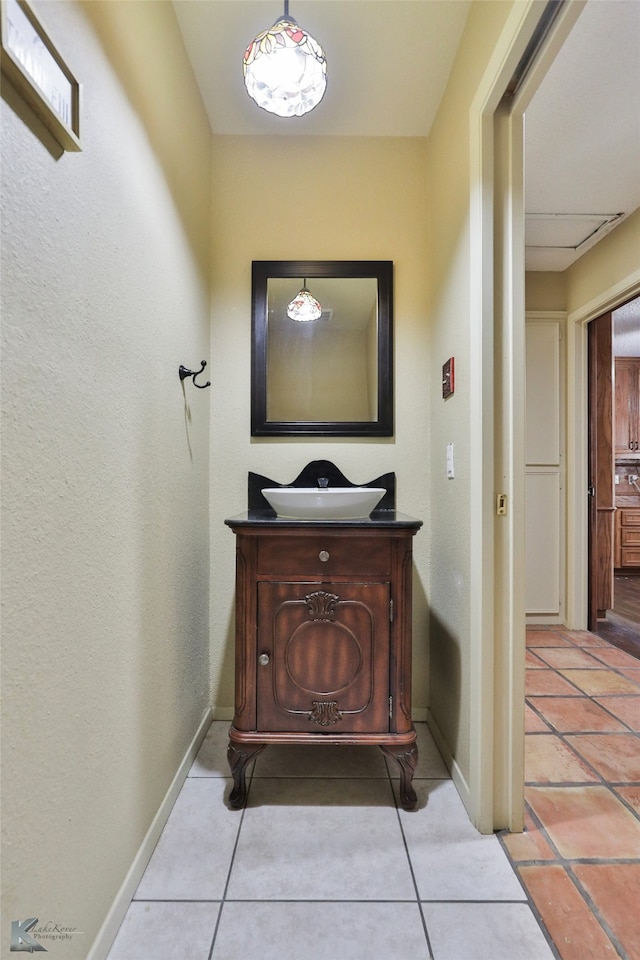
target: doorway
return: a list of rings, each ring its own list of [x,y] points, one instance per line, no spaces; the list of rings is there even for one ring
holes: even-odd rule
[[[589,541],[588,628],[627,652],[640,657],[640,296],[591,321],[589,325]]]

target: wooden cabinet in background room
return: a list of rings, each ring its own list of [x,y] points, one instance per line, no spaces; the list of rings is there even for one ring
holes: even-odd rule
[[[638,458],[640,448],[640,357],[616,357],[615,362],[615,410],[614,433],[614,450],[616,459],[625,458]]]
[[[614,564],[616,568],[623,569],[632,567],[640,568],[640,506],[638,507],[626,507],[618,508],[616,512],[615,553]]]

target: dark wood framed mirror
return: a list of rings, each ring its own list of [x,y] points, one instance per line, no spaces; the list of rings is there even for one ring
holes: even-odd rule
[[[341,436],[384,437],[393,435],[393,263],[389,261],[254,261],[252,265],[252,317],[251,436]],[[304,322],[291,319],[286,310],[304,285],[321,306],[320,317]]]

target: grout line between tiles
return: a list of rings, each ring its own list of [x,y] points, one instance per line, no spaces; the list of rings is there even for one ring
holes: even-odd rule
[[[531,906],[531,902],[526,894],[526,890],[523,889],[524,898],[516,899],[489,899],[491,900],[465,898],[461,899],[427,898],[419,901],[420,903],[431,904],[450,904],[454,905],[465,904],[471,904],[483,906],[494,905],[500,905]],[[518,873],[515,869],[513,873]],[[520,877],[518,879],[521,883]]]
[[[636,694],[624,693],[597,695],[600,699],[586,693],[581,697],[570,697],[560,694],[547,695],[529,694],[525,697],[527,706],[555,733],[567,735],[582,735],[596,733],[606,734],[613,733],[630,733],[636,736],[640,736],[640,732],[635,730],[624,720],[616,715],[604,704],[600,702],[608,697],[635,698]],[[531,702],[532,698],[538,699],[551,700],[557,699],[588,700],[600,708],[613,720],[625,726],[625,731],[586,731],[581,729],[566,731],[558,731],[551,720],[542,713],[539,707]],[[545,734],[547,731],[527,731],[527,735]]]
[[[546,841],[558,861],[562,859],[561,855],[557,847],[553,841],[549,833],[544,825],[529,803],[525,799],[525,809],[538,830]],[[547,861],[533,860],[534,863],[545,862],[549,862]]]
[[[605,932],[623,960],[632,960],[628,955],[624,947],[601,913],[596,903],[592,898],[574,873],[571,865],[564,868],[567,875],[574,885],[576,889],[583,899],[590,911],[597,920],[602,928]]]
[[[596,903],[587,893],[573,871],[573,866],[582,864],[615,866],[640,863],[638,858],[564,858],[559,852],[549,833],[527,802],[526,807],[541,836],[546,842],[554,855],[554,860],[534,859],[514,862],[507,849],[507,853],[519,876],[520,868],[530,866],[559,866],[570,879],[587,908],[594,917],[623,960],[631,960],[619,940],[612,931],[602,915]],[[616,793],[611,783],[601,777],[601,783],[585,784],[584,788],[596,786],[603,786],[639,820],[638,813]],[[576,781],[568,781],[555,784],[534,782],[526,785],[544,788],[553,786],[564,787],[579,786]],[[628,785],[628,781],[623,781],[620,785]]]
[[[131,901],[138,903],[221,903],[221,899],[211,898],[185,897],[151,897],[147,896]]]
[[[598,737],[613,736],[634,736],[640,741],[640,734],[632,729],[623,721],[613,715],[611,717],[624,725],[627,729],[620,731],[558,731],[550,720],[540,713],[530,701],[531,697],[536,695],[528,695],[525,699],[526,704],[546,723],[551,724],[551,734],[541,731],[527,733],[525,737],[545,735],[552,735],[557,737],[571,753],[583,763],[599,778],[600,784],[591,784],[587,781],[565,781],[540,783],[539,781],[525,781],[525,786],[551,786],[604,785],[618,800],[622,799],[613,791],[613,786],[622,786],[633,785],[640,782],[636,780],[613,780],[600,773],[587,758],[583,756],[573,744],[567,741],[566,737],[594,736]],[[597,708],[601,706],[592,695],[585,692],[582,698],[592,702]],[[636,811],[632,809],[633,814],[638,818]],[[627,694],[627,696],[635,696],[635,694]],[[553,696],[545,699],[554,699]],[[561,695],[555,695],[556,699]],[[608,712],[605,707],[601,708]],[[554,672],[559,672],[554,668]]]
[[[219,926],[223,907],[223,902],[220,901],[215,925],[208,954],[208,960],[211,960]]]
[[[597,788],[605,788],[617,801],[621,803],[634,815],[635,819],[640,819],[640,813],[616,793],[615,787],[640,786],[640,781],[609,781],[603,778],[598,772],[594,770],[595,774],[600,777],[600,782],[572,780],[574,781],[525,781],[525,787],[529,787],[545,789],[550,788],[567,788],[580,787],[584,789]],[[582,760],[585,760],[580,755],[576,755]],[[588,761],[583,761],[589,765]]]
[[[239,821],[224,888],[213,933],[210,947],[208,955],[208,960],[212,960],[213,953],[225,902],[227,902],[227,893],[243,823],[250,790],[251,788],[255,766],[255,759],[248,774],[249,774],[249,782],[245,802],[240,814],[240,819]]]
[[[637,683],[634,679],[627,676],[624,672],[632,669],[640,669],[640,660],[638,660],[638,667],[635,668],[628,664],[623,666],[616,664],[611,664],[601,660],[589,666],[564,666],[560,667],[551,665],[546,662],[538,651],[547,651],[551,650],[566,651],[567,647],[539,646],[527,646],[527,650],[539,658],[544,665],[542,668],[536,667],[528,667],[535,670],[546,669],[550,669],[556,671],[567,670],[589,672],[587,671],[603,670],[615,673],[624,679],[628,680],[632,683]],[[625,695],[632,696],[640,695],[640,686],[638,686],[638,693],[627,691]],[[603,649],[601,648],[587,648],[590,649]],[[597,659],[597,654],[592,655]]]
[[[270,904],[281,903],[300,904],[298,903],[315,904],[328,904],[332,903],[347,904],[409,904],[416,903],[415,898],[404,899],[400,898],[384,899],[362,899],[350,898],[346,899],[324,898],[320,899],[316,898],[293,898],[281,897],[272,899],[268,898],[228,898],[224,903],[240,903],[244,904],[251,903],[265,903]],[[447,902],[459,902],[457,901],[444,901]],[[485,903],[488,901],[481,901]]]
[[[588,787],[605,786],[608,791],[636,820],[640,819],[640,812],[615,791],[617,787],[638,785],[636,780],[612,781],[598,771],[579,751],[579,738],[583,736],[596,737],[620,735],[636,737],[640,744],[640,732],[632,729],[631,725],[609,710],[603,697],[614,696],[629,700],[640,695],[640,685],[637,691],[605,691],[590,693],[581,689],[580,695],[604,711],[625,729],[614,731],[558,731],[552,721],[548,720],[543,712],[531,703],[530,698],[543,696],[545,700],[559,699],[563,694],[528,694],[525,699],[528,706],[540,720],[551,726],[551,733],[555,736],[595,774],[599,782],[583,784],[579,781],[566,781],[555,783],[528,781],[527,786],[531,788],[568,787],[582,786],[585,791]],[[527,801],[526,809],[541,838],[545,841],[554,859],[534,859],[515,862],[501,837],[506,853],[524,887],[520,871],[524,867],[560,867],[572,883],[581,900],[607,936],[621,960],[632,960],[623,944],[615,934],[601,914],[596,900],[591,897],[574,872],[574,868],[584,864],[599,866],[611,866],[636,865],[640,862],[639,858],[565,858],[561,856],[549,833]],[[565,681],[577,687],[562,671],[572,669],[574,677],[578,671],[605,671],[635,682],[628,674],[629,666],[612,665],[598,658],[597,650],[612,648],[609,643],[593,648],[568,633],[559,635],[556,631],[550,631],[568,641],[576,648],[587,651],[598,661],[598,666],[570,668],[552,667],[553,671]],[[536,646],[534,633],[529,635],[527,649],[535,657],[537,651],[553,649],[552,645]],[[533,736],[544,731],[532,731],[526,736]],[[566,740],[571,737],[576,746]],[[555,953],[557,947],[551,941]],[[541,929],[546,930],[543,920]],[[559,645],[557,649],[567,649]],[[532,908],[538,913],[534,903]]]
[[[423,928],[429,960],[433,960],[434,956],[429,935],[415,874],[401,817],[391,777],[390,778],[390,787],[395,808],[399,827],[415,892],[417,904]]]
[[[621,802],[636,819],[640,820],[640,810],[638,810],[629,802],[624,797],[617,793],[617,792],[614,786],[613,791],[619,802]],[[625,784],[619,784],[616,786],[633,786],[634,784],[623,783]]]
[[[520,865],[514,862],[504,841],[504,836],[508,834],[508,829],[497,833],[498,839],[520,885],[526,898],[526,901],[554,955],[555,960],[563,960],[534,900],[527,889],[521,876],[518,867]]]
[[[515,861],[517,868],[531,866],[552,866],[556,865],[568,867],[575,865],[616,866],[620,864],[625,865],[636,865],[640,864],[640,858],[622,858],[587,857],[565,858],[559,856],[556,860],[540,859],[533,858],[528,860],[521,860]]]

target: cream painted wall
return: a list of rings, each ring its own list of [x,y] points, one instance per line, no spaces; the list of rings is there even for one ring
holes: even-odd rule
[[[566,305],[566,272],[543,272],[531,271],[526,273],[525,284],[526,311],[532,312],[564,310]]]
[[[34,917],[78,929],[70,944],[41,939],[51,958],[85,958],[208,706],[208,489],[209,395],[187,385],[188,419],[176,368],[209,358],[209,263],[210,131],[184,52],[170,3],[33,3],[83,86],[82,153],[60,155],[50,138],[40,139],[10,104],[20,105],[7,89],[2,102],[2,424],[3,752],[3,923],[0,956],[9,957],[10,921]]]
[[[589,304],[597,305],[603,294],[616,288],[623,290],[631,277],[637,276],[640,268],[640,208],[624,221],[610,234],[593,247],[566,271],[567,295],[567,310],[570,315],[588,309]]]
[[[213,188],[212,420],[211,433],[211,647],[213,702],[217,716],[231,717],[233,709],[233,616],[235,540],[223,520],[246,509],[247,471],[256,471],[282,483],[292,480],[308,461],[322,457],[333,461],[355,482],[365,482],[387,471],[396,471],[399,509],[426,522],[414,541],[416,567],[414,594],[414,703],[416,716],[425,715],[427,695],[429,540],[429,330],[427,309],[426,228],[426,142],[421,139],[214,137]],[[250,439],[250,303],[252,259],[389,259],[395,263],[395,437],[376,441],[341,439],[321,440]]]
[[[471,129],[471,108],[482,78],[510,14],[513,4],[490,1],[472,4],[454,66],[428,143],[429,233],[428,263],[431,281],[430,321],[431,325],[430,376],[431,437],[430,464],[431,510],[430,647],[431,651],[429,707],[443,747],[455,765],[458,784],[469,807],[479,802],[470,785],[472,757],[470,747],[470,705],[473,689],[486,681],[472,670],[471,629],[483,629],[471,623],[473,591],[478,590],[479,570],[471,568],[472,494],[480,480],[482,464],[470,458],[472,442],[471,424],[478,398],[470,389],[471,379],[481,376],[482,365],[472,324],[477,305],[471,303],[471,278],[478,265],[470,231],[471,210],[481,186],[472,182],[471,154],[478,131]],[[455,394],[445,401],[440,397],[441,366],[450,356],[455,358]],[[455,479],[446,479],[446,444],[454,443]]]

